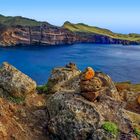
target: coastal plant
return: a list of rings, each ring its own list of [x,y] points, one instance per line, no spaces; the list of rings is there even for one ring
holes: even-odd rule
[[[37,91],[40,93],[47,93],[48,91],[48,84],[44,84],[46,85],[38,86],[37,87]]]
[[[23,103],[25,100],[25,98],[21,97],[16,97],[11,96],[7,97],[8,100],[14,103],[19,104]]]
[[[136,128],[134,129],[134,133],[139,140],[140,140],[140,130]]]
[[[112,122],[107,121],[103,123],[105,124],[102,125],[102,127],[105,131],[115,135],[117,135],[119,130],[117,125],[116,124]]]

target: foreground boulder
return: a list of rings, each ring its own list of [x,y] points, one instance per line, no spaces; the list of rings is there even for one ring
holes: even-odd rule
[[[57,79],[55,85],[62,87],[56,90],[55,94],[51,95],[47,102],[48,122],[47,128],[49,133],[52,139],[71,140],[130,140],[138,140],[134,134],[133,129],[132,119],[131,121],[128,117],[128,111],[125,110],[125,103],[121,101],[120,96],[111,78],[107,75],[100,72],[96,72],[91,68],[87,68],[84,72],[76,74],[76,80],[72,75],[72,82],[68,75],[73,72],[71,68],[66,69],[68,68],[57,68],[51,76]],[[107,121],[110,126],[106,126],[107,130],[104,129],[103,126]],[[116,130],[110,130],[110,127],[112,123]],[[64,84],[66,83],[72,83],[70,84]],[[115,129],[112,126],[111,129]],[[60,83],[64,83],[61,85]]]
[[[122,137],[128,140],[133,140],[134,137],[135,139],[135,135],[133,134],[131,122],[128,119],[124,114],[123,106],[121,102],[117,102],[108,96],[104,95],[102,95],[99,102],[91,102],[87,100],[78,94],[77,94],[70,92],[59,92],[55,94],[54,94],[48,99],[47,104],[47,110],[49,115],[47,127],[52,139],[71,140],[104,140],[102,139],[109,140],[125,140],[120,138]],[[107,121],[115,123],[119,130],[117,134],[115,135],[109,132],[105,131],[102,127],[102,125]]]
[[[66,139],[71,140],[75,139],[84,140],[90,136],[100,125],[101,117],[95,106],[89,102],[86,102],[86,100],[80,96],[77,95],[70,92],[60,92],[51,96],[47,103],[47,106],[50,119],[48,125],[48,129],[51,134],[53,134],[53,136],[61,139],[64,140]]]
[[[12,96],[19,97],[23,97],[32,92],[35,91],[36,87],[36,82],[34,81],[26,75],[21,72],[11,65],[5,62],[5,64],[4,62],[0,69],[0,86],[3,90],[9,92],[7,93],[11,95]]]
[[[76,65],[72,63],[70,63],[64,67],[60,67],[56,68],[53,69],[50,77],[48,81],[48,92],[50,93],[54,93],[60,91],[68,90],[72,90],[76,92],[77,92],[81,89],[80,88],[79,84],[80,80],[79,78],[81,71],[77,69]]]

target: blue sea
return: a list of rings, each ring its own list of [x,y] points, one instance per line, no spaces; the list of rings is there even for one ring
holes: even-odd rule
[[[96,71],[101,71],[111,76],[113,80],[118,82],[121,81],[130,81],[134,83],[140,83],[140,46],[131,45],[131,46],[116,45],[84,44],[77,44],[73,45],[53,46],[44,47],[46,46],[34,46],[16,47],[12,48],[8,47],[4,48],[0,48],[0,63],[6,61],[13,65],[36,81],[39,85],[42,84],[46,83],[50,74],[52,69],[55,67],[65,66],[67,63],[72,62],[76,63],[79,69],[82,70],[89,66],[93,67]]]

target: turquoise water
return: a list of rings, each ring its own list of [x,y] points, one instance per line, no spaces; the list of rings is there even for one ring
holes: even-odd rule
[[[113,45],[109,45],[81,44],[75,44],[75,45],[46,47],[42,46],[43,47],[36,46],[32,47],[26,46],[27,47],[4,48],[0,48],[0,63],[4,62],[2,61],[7,61],[29,76],[36,80],[38,84],[42,84],[46,83],[49,76],[52,68],[60,66],[64,66],[67,63],[71,61],[77,64],[80,70],[81,69],[82,70],[88,66],[92,66],[95,70],[102,71],[110,75],[114,81],[126,81],[130,80],[134,83],[140,83],[140,46],[133,46]]]

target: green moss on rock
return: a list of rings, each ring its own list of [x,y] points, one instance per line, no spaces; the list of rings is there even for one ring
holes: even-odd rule
[[[39,93],[48,93],[48,84],[44,84],[46,85],[38,86],[36,87],[38,88],[36,88]]]
[[[116,124],[112,122],[107,122],[109,121],[105,122],[104,123],[102,126],[103,129],[108,132],[112,134],[117,135],[118,134],[118,130],[119,130]]]
[[[134,129],[134,133],[139,140],[140,140],[140,130],[136,128]]]

